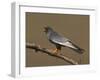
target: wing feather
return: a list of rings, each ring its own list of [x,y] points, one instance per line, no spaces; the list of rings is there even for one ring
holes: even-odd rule
[[[79,47],[73,43],[72,43],[70,39],[69,41],[69,39],[62,36],[55,32],[52,32],[49,36],[49,40],[56,44],[63,46],[69,47],[70,48],[79,53],[83,53],[85,51]]]

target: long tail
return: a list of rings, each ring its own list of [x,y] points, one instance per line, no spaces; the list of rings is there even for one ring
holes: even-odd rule
[[[81,54],[82,54],[86,51],[85,50],[80,48],[75,49],[73,48],[69,48]]]
[[[85,52],[85,50],[79,47],[70,41],[69,40],[70,45],[69,48],[81,54]],[[67,45],[67,47],[68,47],[68,46]]]

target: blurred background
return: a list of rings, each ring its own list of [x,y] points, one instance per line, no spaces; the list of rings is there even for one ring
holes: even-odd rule
[[[55,31],[64,36],[70,39],[74,43],[85,50],[84,54],[81,55],[70,49],[66,47],[63,47],[61,51],[62,54],[76,61],[80,64],[89,64],[89,15],[82,15],[66,14],[58,14],[40,13],[36,13],[26,12],[26,43],[34,43],[41,46],[41,47],[51,49],[55,49],[55,45],[54,45],[48,41],[46,34],[42,31],[44,31],[44,27],[47,26],[48,26],[52,27]],[[67,65],[71,65],[71,64],[64,61],[58,58],[53,57],[43,53],[39,52],[35,52],[34,50],[26,48],[26,67],[43,66],[50,66]]]

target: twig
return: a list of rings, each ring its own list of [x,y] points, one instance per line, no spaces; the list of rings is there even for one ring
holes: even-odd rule
[[[42,47],[36,45],[36,44],[27,43],[26,46],[26,48],[33,49],[37,52],[38,51],[45,53],[51,56],[56,57],[61,59],[74,65],[77,65],[79,63],[63,55],[58,53],[59,54],[55,54],[53,53],[48,49],[44,48],[40,48]]]

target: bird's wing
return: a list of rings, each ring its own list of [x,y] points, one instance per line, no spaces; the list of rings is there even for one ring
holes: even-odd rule
[[[79,53],[83,53],[85,51],[73,43],[72,42],[72,41],[67,38],[64,37],[60,35],[56,32],[54,31],[50,31],[50,33],[48,33],[48,37],[50,41],[51,41],[55,44],[57,44],[61,46],[65,46],[70,48]]]
[[[70,41],[69,40],[65,40],[61,39],[63,40],[58,40],[54,39],[53,41],[58,44],[64,46],[68,47],[79,53],[82,53],[86,50],[82,49]],[[64,43],[64,41],[65,41],[65,42]]]
[[[65,46],[70,48],[79,53],[83,53],[85,51],[73,43],[72,42],[72,41],[67,38],[64,37],[55,32],[52,32],[49,37],[49,40],[56,44],[63,46]]]
[[[69,39],[66,38],[62,36],[57,33],[53,32],[53,34],[51,34],[50,39],[51,41],[55,43],[63,46],[70,47],[76,49],[76,48]]]
[[[52,41],[63,46],[64,46],[76,49],[76,48],[69,39],[63,38],[65,37],[59,37],[61,38],[56,38],[52,39]]]

